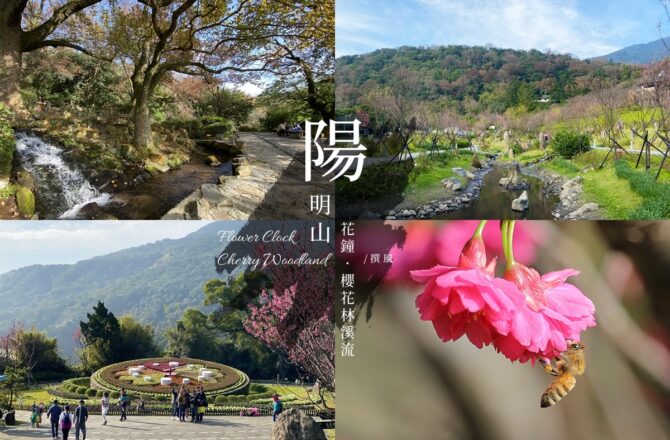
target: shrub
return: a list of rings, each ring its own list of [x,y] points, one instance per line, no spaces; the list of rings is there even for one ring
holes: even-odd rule
[[[113,399],[118,399],[120,395],[120,392],[118,391],[113,391],[110,393],[110,397]]]
[[[268,390],[267,386],[260,384],[250,384],[249,391],[254,394],[259,393],[263,393],[267,391],[269,391]]]
[[[575,155],[590,150],[590,137],[585,134],[581,134],[574,131],[566,130],[557,132],[552,141],[553,149],[559,154],[565,158],[571,158]]]
[[[85,393],[86,396],[89,397],[96,397],[98,390],[92,389],[87,389]]]
[[[11,170],[11,164],[15,148],[14,134],[11,126],[10,119],[11,114],[7,108],[0,104],[0,177],[8,177]]]
[[[215,397],[214,403],[218,405],[221,405],[228,402],[228,400],[227,396],[220,395]]]
[[[96,390],[96,397],[102,397],[104,393],[104,391],[100,390]]]
[[[86,394],[87,388],[83,386],[76,388],[76,393],[83,396],[84,395]]]

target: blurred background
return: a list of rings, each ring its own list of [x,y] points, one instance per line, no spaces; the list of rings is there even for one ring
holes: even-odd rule
[[[583,333],[587,366],[585,375],[578,378],[576,387],[553,408],[540,409],[540,397],[553,378],[536,365],[513,363],[490,347],[478,349],[465,338],[447,344],[440,341],[430,322],[421,321],[413,302],[423,287],[407,279],[409,270],[429,267],[437,263],[455,264],[460,250],[474,230],[477,222],[415,222],[357,222],[357,244],[360,254],[385,246],[394,256],[393,266],[384,268],[384,280],[379,282],[380,273],[366,274],[368,282],[358,298],[361,311],[355,334],[355,358],[337,358],[338,438],[343,439],[591,439],[670,439],[670,222],[516,222],[515,247],[518,258],[543,273],[570,267],[580,270],[582,274],[567,281],[577,285],[595,304],[598,325]],[[498,222],[490,222],[485,233],[487,244],[496,242]],[[357,264],[357,279],[364,279],[365,265]],[[379,235],[395,237],[391,240],[382,240]]]

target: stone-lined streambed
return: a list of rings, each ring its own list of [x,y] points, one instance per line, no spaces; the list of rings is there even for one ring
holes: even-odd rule
[[[123,177],[126,184],[114,186],[108,182],[99,188],[95,186],[87,176],[86,170],[79,167],[69,159],[67,153],[62,147],[35,134],[26,132],[18,132],[16,136],[17,144],[17,163],[15,171],[29,178],[33,190],[36,196],[36,211],[41,219],[159,219],[167,212],[200,185],[217,182],[220,176],[232,174],[232,156],[219,152],[213,153],[197,147],[191,154],[190,160],[179,167],[164,173],[152,175],[139,169],[128,169]],[[208,157],[215,155],[220,165],[211,166],[206,163]]]

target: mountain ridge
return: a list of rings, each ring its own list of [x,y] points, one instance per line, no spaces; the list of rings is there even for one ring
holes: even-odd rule
[[[628,46],[608,54],[592,58],[592,60],[597,61],[634,64],[641,65],[651,64],[666,58],[670,56],[670,52],[663,38],[645,43],[640,43]]]

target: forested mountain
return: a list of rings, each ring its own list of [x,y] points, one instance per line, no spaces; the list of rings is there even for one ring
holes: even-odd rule
[[[670,51],[662,38],[648,43],[632,45],[603,56],[594,58],[595,60],[618,63],[638,64],[642,65],[649,64],[662,60],[670,56]]]
[[[339,57],[336,62],[337,105],[340,110],[362,102],[364,95],[376,86],[389,86],[397,92],[419,101],[443,101],[445,105],[457,109],[463,113],[482,110],[500,113],[511,107],[522,105],[529,109],[537,104],[543,97],[553,102],[561,102],[573,96],[588,93],[603,82],[621,82],[636,77],[639,73],[639,68],[632,66],[576,59],[568,55],[545,53],[535,50],[525,51],[487,47],[441,46],[437,47],[403,47],[396,49],[382,49],[366,54]]]
[[[67,265],[35,265],[22,268],[0,275],[0,329],[6,329],[14,319],[28,326],[34,325],[57,339],[64,356],[72,356],[75,343],[72,336],[80,321],[86,319],[86,315],[100,299],[117,317],[129,312],[141,322],[152,324],[158,336],[166,328],[174,325],[188,306],[202,308],[204,283],[210,279],[219,277],[215,269],[215,258],[224,246],[218,241],[217,232],[222,229],[231,229],[230,224],[224,227],[219,223],[212,223],[181,239],[168,239]]]

